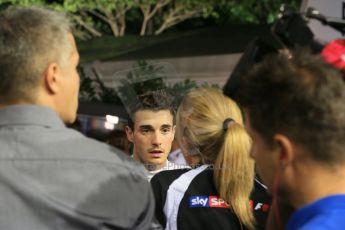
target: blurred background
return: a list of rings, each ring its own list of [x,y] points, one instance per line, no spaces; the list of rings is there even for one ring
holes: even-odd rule
[[[74,33],[81,58],[79,69],[81,78],[80,99],[77,122],[72,126],[88,136],[116,145],[127,152],[128,146],[123,130],[127,120],[127,107],[137,95],[147,90],[167,89],[174,97],[176,107],[183,96],[189,89],[206,85],[223,89],[226,95],[236,97],[236,88],[240,78],[243,74],[266,55],[283,49],[301,46],[309,46],[315,53],[320,52],[326,44],[335,39],[344,37],[345,0],[191,0],[0,0],[0,10],[12,5],[38,5],[50,7],[67,13],[75,25]]]

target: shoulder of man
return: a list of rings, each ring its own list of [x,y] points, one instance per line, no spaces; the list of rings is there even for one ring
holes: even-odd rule
[[[148,229],[151,224],[154,212],[154,200],[151,187],[146,178],[146,173],[143,166],[121,151],[111,146],[93,139],[75,134],[74,153],[68,147],[68,151],[62,154],[71,154],[72,158],[65,158],[65,160],[71,159],[73,167],[80,175],[80,185],[79,183],[80,193],[76,196],[84,197],[83,201],[76,209],[88,215],[107,219],[107,224],[124,228],[125,229]]]
[[[140,177],[140,179],[146,179],[146,174],[143,165],[135,161],[129,156],[120,150],[114,147],[107,144],[91,138],[86,137],[76,131],[74,145],[72,149],[75,149],[75,151],[72,155],[75,157],[79,157],[87,161],[93,161],[96,163],[102,164],[106,167],[109,167],[120,172],[124,171],[130,174],[135,177]]]

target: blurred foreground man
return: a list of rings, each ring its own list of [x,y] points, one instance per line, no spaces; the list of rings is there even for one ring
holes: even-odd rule
[[[63,14],[45,9],[33,7],[27,8],[12,7],[0,13],[0,165],[0,229],[12,230],[25,229],[39,230],[50,229],[147,229],[151,224],[154,208],[153,197],[149,185],[143,175],[143,168],[137,165],[124,155],[107,145],[87,138],[73,130],[66,128],[65,124],[71,123],[75,120],[78,102],[79,78],[77,68],[79,56],[69,22]]]
[[[279,55],[268,58],[262,63],[256,66],[244,80],[242,91],[243,93],[239,98],[240,103],[244,106],[246,117],[246,127],[253,140],[251,156],[256,162],[257,168],[262,179],[279,205],[274,201],[271,211],[273,219],[277,226],[270,226],[271,229],[306,230],[337,230],[344,229],[345,221],[345,85],[341,78],[341,74],[323,61],[321,57],[303,52],[291,53],[291,56]],[[278,225],[285,220],[279,218],[288,214],[288,209],[294,210],[287,222],[286,227]]]

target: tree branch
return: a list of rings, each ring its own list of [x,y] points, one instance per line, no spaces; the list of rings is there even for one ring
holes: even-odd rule
[[[94,36],[97,37],[103,36],[101,35],[103,34],[91,26],[89,25],[79,17],[77,16],[73,17],[73,19],[81,26]]]
[[[162,8],[171,2],[171,0],[161,0],[163,1],[158,1],[154,8],[151,12],[148,17],[149,19],[153,17],[158,11],[158,10]]]
[[[86,10],[87,12],[97,17],[107,23],[109,23],[109,19],[105,16],[100,13],[96,12],[98,11],[92,10]]]
[[[140,34],[142,36],[146,34],[146,31],[147,25],[153,16],[162,8],[171,2],[173,0],[158,0],[158,2],[154,5],[153,9],[152,9],[150,4],[144,5],[146,4],[142,4],[139,6],[142,12],[144,18],[142,24]]]
[[[202,14],[202,9],[197,9],[187,12],[181,14],[182,8],[180,7],[178,7],[171,11],[170,12],[164,21],[159,28],[154,33],[157,35],[161,33],[168,28],[169,28],[187,19],[198,17]]]

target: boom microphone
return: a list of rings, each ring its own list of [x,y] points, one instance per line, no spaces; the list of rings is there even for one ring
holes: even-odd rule
[[[340,32],[344,35],[345,33],[345,20],[344,20],[337,18],[331,17],[327,17],[322,14],[317,10],[311,7],[309,7],[306,12],[305,16],[308,18],[313,19],[315,19],[321,22],[322,24],[327,25],[335,29]]]

